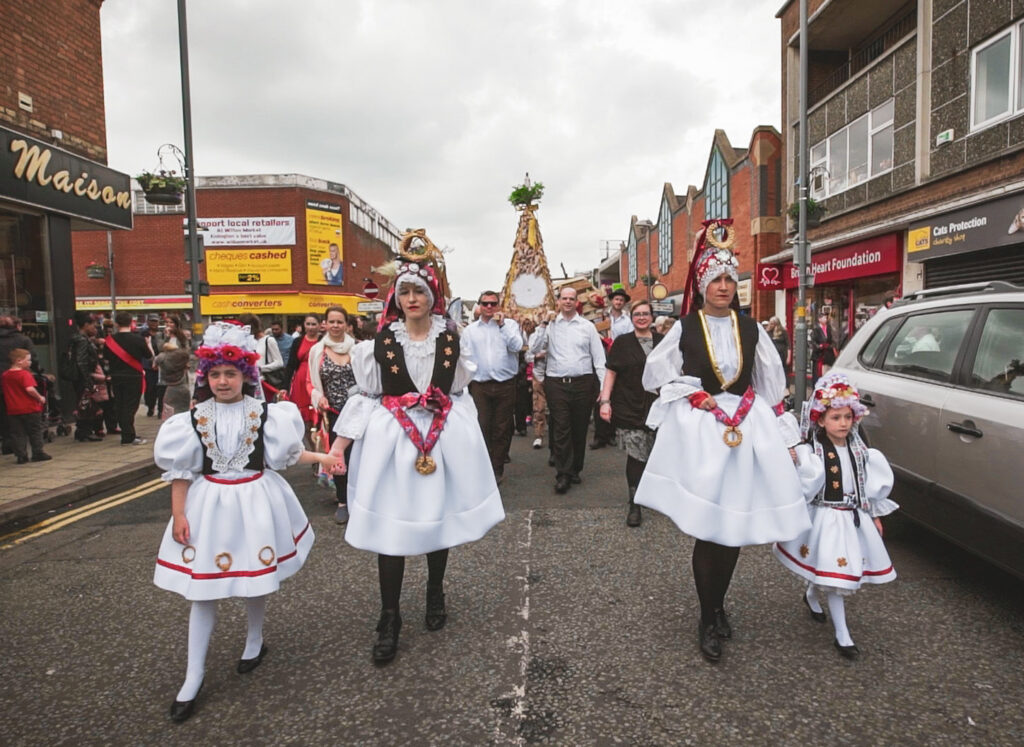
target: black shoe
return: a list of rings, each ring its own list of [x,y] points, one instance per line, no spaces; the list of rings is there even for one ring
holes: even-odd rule
[[[94,434],[90,434],[90,435],[79,437],[76,436],[75,440],[81,442],[99,442],[104,439],[102,437]]]
[[[16,462],[19,465],[24,464],[29,462],[29,458],[26,456],[18,456]]]
[[[594,450],[603,448],[608,445],[605,441],[593,440],[589,445],[589,449]]]
[[[263,643],[259,652],[256,657],[249,659],[239,659],[237,666],[237,672],[240,674],[244,674],[250,672],[260,665],[264,657],[267,653],[269,648]]]
[[[638,527],[641,525],[642,519],[641,507],[634,503],[630,503],[626,523],[627,527]]]
[[[373,661],[377,664],[386,664],[395,658],[397,651],[399,634],[402,623],[400,615],[395,610],[383,610],[376,628],[378,638],[372,649]]]
[[[189,719],[193,714],[198,696],[202,689],[202,682],[193,700],[185,701],[173,701],[170,710],[170,719],[178,724]]]
[[[839,643],[837,639],[834,639],[834,644],[840,655],[849,660],[854,660],[858,658],[860,654],[859,650],[856,645],[844,646]]]
[[[569,480],[571,484],[580,484],[581,482],[581,477],[575,474],[570,476]]]
[[[824,623],[828,620],[825,611],[816,612],[811,608],[809,602],[806,597],[806,594],[801,598],[808,609],[811,617],[815,622]]]
[[[428,630],[433,631],[439,630],[445,626],[447,618],[445,603],[445,595],[441,589],[433,589],[428,586],[427,591],[425,623]]]
[[[704,625],[701,621],[698,625],[698,637],[700,650],[705,659],[712,663],[716,663],[721,659],[722,651],[719,639],[715,632],[715,624]]]
[[[37,462],[48,461],[52,459],[51,455],[41,452],[33,455],[31,458],[31,462]]]
[[[555,492],[561,494],[566,493],[569,489],[571,484],[569,479],[565,477],[560,477],[556,480],[555,487]]]
[[[732,635],[732,630],[727,615],[723,609],[717,609],[715,612],[715,621],[714,628],[716,636],[720,639],[731,639]]]

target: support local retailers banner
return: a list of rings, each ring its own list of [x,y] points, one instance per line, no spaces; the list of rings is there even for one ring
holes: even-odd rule
[[[816,285],[831,283],[862,277],[898,273],[902,267],[901,246],[901,234],[894,233],[876,237],[840,248],[812,254],[810,271]],[[794,288],[798,287],[798,273],[794,263],[790,262],[783,265],[759,265],[757,271],[757,290],[773,290]]]
[[[295,217],[233,217],[199,218],[197,222],[201,230],[205,247],[226,246],[293,246],[295,242]],[[188,229],[187,220],[183,220],[183,229],[187,233]]]
[[[214,294],[200,298],[200,311],[205,316],[233,316],[243,313],[266,314],[303,314],[314,312],[322,314],[327,307],[340,304],[347,311],[354,314],[359,313],[358,304],[367,301],[366,297],[355,294],[301,293],[237,294]]]

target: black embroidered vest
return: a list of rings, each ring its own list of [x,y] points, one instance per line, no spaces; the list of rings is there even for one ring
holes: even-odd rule
[[[397,396],[418,391],[409,374],[406,364],[403,348],[398,342],[390,325],[379,332],[375,339],[374,356],[380,367],[382,384],[383,395]],[[453,323],[449,323],[444,331],[437,335],[434,364],[430,383],[442,390],[446,395],[450,395],[460,351],[458,333]]]
[[[254,448],[245,467],[246,470],[263,471],[265,467],[264,454],[264,428],[268,415],[267,402],[261,402],[262,409],[259,421],[259,428],[255,438]],[[203,452],[203,458],[202,475],[208,475],[216,474],[207,450],[204,445]],[[197,432],[197,438],[201,438],[198,432],[195,408],[190,413],[192,427]]]
[[[842,468],[837,447],[831,441],[823,430],[818,430],[816,437],[822,448],[825,468],[825,486],[822,500],[827,503],[844,503],[843,479]],[[852,453],[850,461],[854,471],[854,485],[857,486],[857,465]]]
[[[701,378],[703,390],[712,395],[723,392],[722,386],[713,370],[700,319],[697,312],[692,312],[682,319],[682,332],[679,344],[683,357],[683,374]],[[737,315],[742,359],[742,367],[736,380],[726,391],[741,396],[751,384],[753,367],[760,331],[758,323],[746,315]]]

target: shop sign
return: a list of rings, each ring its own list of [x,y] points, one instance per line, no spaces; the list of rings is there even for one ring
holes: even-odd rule
[[[132,209],[130,177],[93,161],[84,159],[69,152],[0,126],[0,197],[49,211],[116,228],[132,228]]]
[[[1024,194],[1020,193],[1014,195],[934,217],[911,225],[908,232],[908,259],[912,261],[925,261],[938,257],[1024,243]]]
[[[291,285],[292,278],[291,250],[283,248],[254,249],[231,249],[207,250],[205,254],[207,275],[208,282],[213,285],[251,285],[272,284]]]
[[[741,308],[745,308],[751,306],[751,300],[753,283],[753,279],[748,277],[739,281],[737,285],[737,296],[738,302]]]
[[[760,264],[757,266],[756,281],[756,289],[759,291],[770,291],[781,290],[783,287],[783,267],[771,264]]]
[[[656,314],[671,314],[675,312],[674,303],[673,301],[652,301],[651,306],[652,312]]]
[[[328,306],[339,305],[351,313],[359,313],[357,304],[366,302],[362,295],[342,293],[332,294],[301,293],[234,294],[212,294],[200,298],[200,311],[203,316],[232,316],[243,313],[266,314],[303,314],[311,312],[323,313]]]
[[[159,309],[164,310],[171,310],[192,309],[191,296],[179,296],[125,297],[116,296],[116,305],[119,310],[138,311]],[[76,297],[75,310],[97,311],[111,310],[111,298],[107,297]]]
[[[206,248],[220,246],[240,246],[244,247],[263,246],[293,246],[295,242],[295,217],[234,217],[198,218],[197,222],[203,233],[203,241]],[[188,230],[187,219],[183,219],[183,228],[186,234]]]
[[[359,302],[357,305],[358,312],[363,313],[379,313],[383,312],[383,301],[375,300],[377,301],[369,301]]]
[[[339,286],[343,284],[344,276],[342,206],[308,199],[305,210],[307,261],[307,282],[311,285],[326,285]]]
[[[822,285],[856,278],[894,273],[901,270],[902,263],[900,241],[900,235],[895,233],[876,237],[837,249],[812,254],[809,270],[816,284]],[[783,284],[786,289],[798,287],[798,272],[794,263],[790,262],[783,266]]]

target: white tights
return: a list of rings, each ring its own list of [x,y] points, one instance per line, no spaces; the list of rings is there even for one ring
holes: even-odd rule
[[[194,700],[204,679],[206,657],[216,618],[217,600],[210,601],[193,601],[190,612],[189,621],[187,670],[185,680],[175,699],[182,702]],[[266,607],[266,596],[245,599],[248,623],[245,649],[241,658],[245,659],[256,658],[263,644],[262,631]]]
[[[840,645],[847,646],[854,645],[846,623],[844,597],[836,592],[826,591],[825,596],[835,631],[835,636]],[[811,610],[817,613],[823,611],[818,600],[817,589],[814,584],[808,584],[806,592],[806,599]]]

